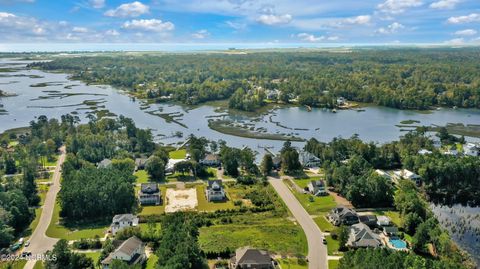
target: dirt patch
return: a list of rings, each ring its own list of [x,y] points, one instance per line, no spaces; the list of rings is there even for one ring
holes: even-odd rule
[[[165,213],[170,213],[180,211],[185,211],[194,210],[198,207],[197,193],[195,188],[177,190],[168,188],[166,192],[166,196],[167,204],[165,208]]]

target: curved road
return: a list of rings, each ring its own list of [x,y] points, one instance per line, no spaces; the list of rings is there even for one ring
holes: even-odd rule
[[[57,195],[60,189],[61,167],[65,159],[65,147],[60,148],[61,155],[58,157],[56,168],[53,175],[53,181],[48,191],[44,202],[42,211],[39,222],[30,239],[30,246],[24,249],[28,251],[32,252],[32,255],[41,254],[45,253],[47,250],[51,250],[58,240],[59,239],[51,238],[46,236],[46,232],[52,218]],[[34,260],[29,260],[23,269],[33,269],[36,261]]]
[[[327,250],[326,245],[324,245],[322,241],[323,235],[321,231],[311,217],[281,179],[277,178],[269,177],[269,182],[283,200],[291,212],[303,229],[307,238],[308,246],[308,253],[309,269],[328,269],[327,256]]]

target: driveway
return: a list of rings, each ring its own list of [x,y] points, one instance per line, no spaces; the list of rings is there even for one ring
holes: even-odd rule
[[[51,250],[58,240],[59,239],[54,238],[46,237],[46,232],[52,218],[54,208],[56,200],[57,195],[60,189],[61,167],[65,159],[65,146],[60,149],[61,154],[57,161],[57,165],[54,172],[53,177],[52,184],[49,189],[46,196],[43,207],[39,222],[30,239],[30,246],[24,249],[28,251],[32,252],[32,255],[41,254],[45,253],[47,250]],[[23,269],[32,269],[36,261],[34,260],[29,260]]]
[[[327,248],[322,242],[323,234],[311,217],[281,179],[278,178],[268,177],[269,182],[283,200],[297,221],[302,227],[307,238],[308,246],[308,253],[307,257],[309,261],[309,269],[328,269],[327,256]]]

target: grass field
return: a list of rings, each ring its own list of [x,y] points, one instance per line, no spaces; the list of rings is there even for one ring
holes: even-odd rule
[[[0,262],[0,269],[23,269],[27,261],[25,260],[17,260],[19,261],[7,262]]]
[[[335,227],[325,218],[326,214],[322,214],[322,215],[315,218],[314,219],[315,222],[322,232],[331,232]]]
[[[45,268],[43,262],[41,261],[37,261],[34,266],[33,268],[36,269],[43,269]]]
[[[325,213],[336,207],[336,203],[334,199],[331,195],[325,196],[314,196],[310,194],[304,194],[293,191],[294,194],[299,201],[309,214],[315,215],[319,215],[323,213]]]
[[[262,214],[248,214],[240,217],[244,219],[234,219],[232,224],[224,224],[207,227],[202,227],[200,230],[199,243],[201,248],[206,252],[213,252],[222,251],[228,248],[232,250],[245,246],[267,249],[273,252],[288,255],[306,255],[307,251],[307,243],[306,238],[301,227],[284,218],[269,216]]]
[[[196,186],[198,205],[198,210],[201,211],[213,211],[231,209],[235,208],[233,202],[228,194],[228,189],[226,186],[227,197],[227,201],[221,202],[208,202],[207,198],[205,193],[206,187],[205,185],[200,185]]]
[[[338,251],[340,245],[338,240],[334,240],[331,236],[326,236],[327,245],[327,249],[328,255],[342,255],[342,253]]]
[[[100,257],[101,253],[102,252],[85,252],[87,253],[82,253],[84,254],[88,257],[92,259],[94,264],[95,265],[96,265]]]
[[[298,259],[294,258],[285,258],[287,259],[282,259],[278,260],[278,262],[280,265],[282,269],[306,269],[308,268],[308,264],[305,260],[305,262],[300,261],[300,265]]]
[[[76,227],[75,229],[70,229],[65,227],[60,224],[60,217],[59,215],[60,211],[60,207],[58,203],[56,203],[53,214],[52,219],[46,232],[46,235],[53,238],[57,238],[69,240],[78,240],[84,238],[93,238],[96,236],[103,237],[103,236],[108,228],[108,225],[102,226],[91,225],[93,226]]]
[[[185,159],[186,157],[186,153],[187,153],[185,149],[179,149],[181,150],[170,151],[169,153],[169,157],[172,159]]]
[[[156,255],[152,254],[148,259],[146,264],[145,269],[154,269],[156,268],[157,260],[158,262],[158,257]]]
[[[295,179],[293,180],[299,187],[303,189],[306,188],[309,183],[313,180],[319,180],[323,178],[319,176],[312,176],[307,178]]]
[[[137,184],[144,183],[148,183],[149,181],[149,177],[148,173],[144,170],[139,170],[133,174],[136,176],[136,182]]]
[[[328,268],[330,269],[334,269],[338,268],[339,264],[339,260],[328,260]]]

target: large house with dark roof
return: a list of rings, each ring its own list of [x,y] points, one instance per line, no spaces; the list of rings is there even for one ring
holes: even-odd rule
[[[366,224],[362,223],[351,225],[350,230],[349,237],[347,241],[346,246],[353,248],[358,248],[373,247],[373,248],[382,246],[383,245],[381,241],[379,236],[372,231]]]
[[[222,184],[222,180],[209,180],[208,182],[208,186],[206,190],[206,195],[207,199],[209,202],[214,201],[224,201],[226,198],[226,194]]]
[[[139,201],[141,205],[160,205],[162,202],[161,193],[157,183],[142,183],[141,186],[138,196]]]
[[[143,264],[146,259],[145,250],[145,244],[141,240],[134,236],[126,240],[116,249],[108,255],[105,259],[101,261],[102,267],[104,269],[108,269],[113,261],[114,260],[120,260],[125,262],[129,265]]]
[[[244,247],[236,250],[235,255],[231,258],[229,266],[230,269],[274,269],[274,265],[273,260],[271,254],[266,251],[262,250],[255,249],[248,247]]]
[[[345,225],[350,225],[354,224],[359,223],[359,219],[357,214],[354,210],[344,207],[338,207],[333,209],[332,209],[328,216],[329,221],[336,226]]]

